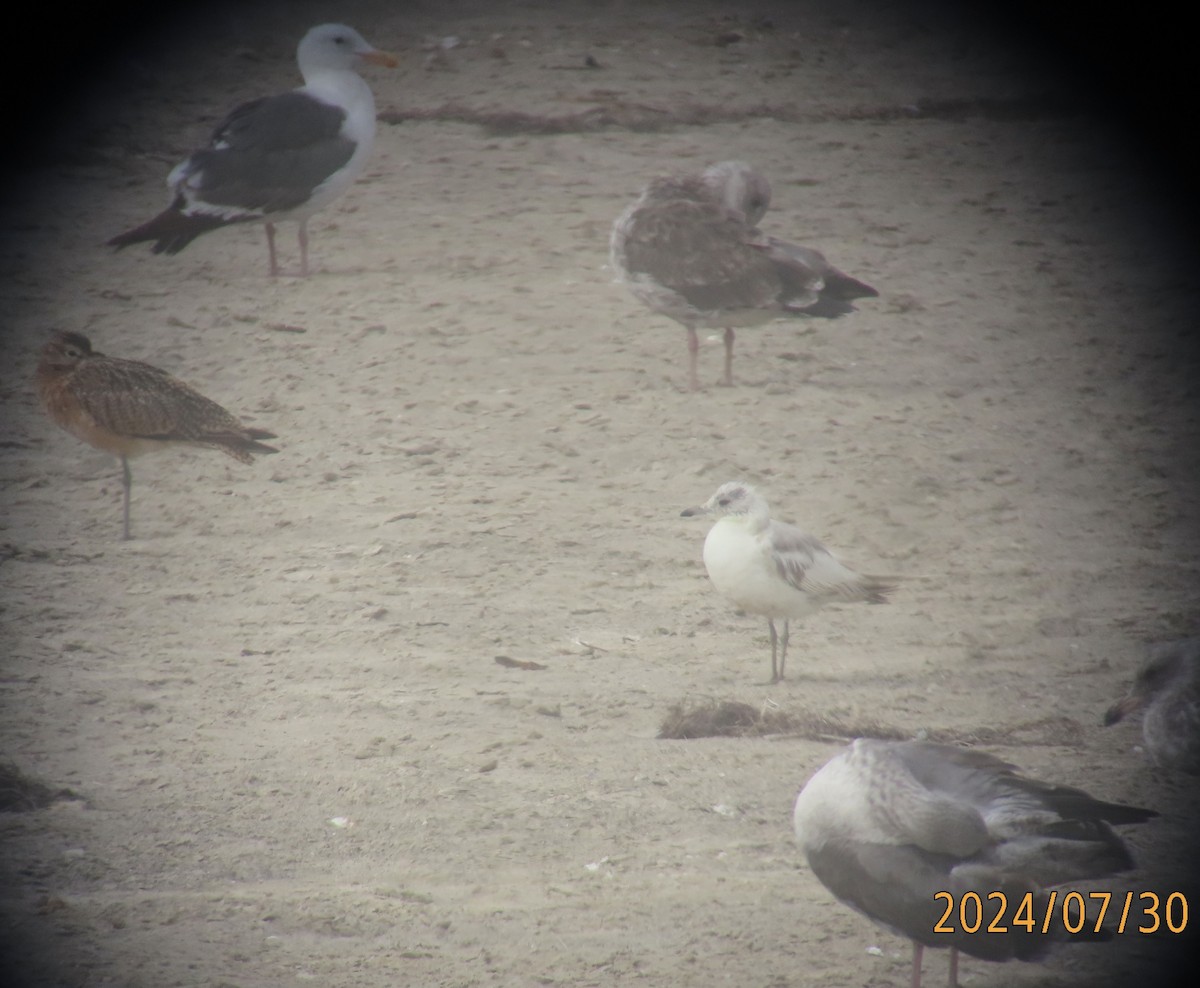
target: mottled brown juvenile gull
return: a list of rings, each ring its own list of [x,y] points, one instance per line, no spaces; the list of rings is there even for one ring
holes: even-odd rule
[[[818,251],[761,234],[757,226],[770,205],[771,189],[765,177],[744,162],[724,160],[698,175],[656,178],[614,223],[610,244],[611,264],[620,279],[644,305],[681,323],[687,329],[689,386],[697,390],[697,328],[724,328],[725,355],[723,383],[731,386],[734,327],[759,325],[776,318],[793,315],[833,318],[853,310],[852,299],[877,296],[876,289],[837,270]]]
[[[36,373],[37,390],[45,410],[59,426],[94,447],[120,457],[123,476],[123,538],[130,539],[131,457],[178,444],[215,448],[244,463],[252,463],[252,454],[278,452],[259,440],[276,438],[272,432],[244,425],[223,408],[163,370],[143,362],[111,357],[93,350],[88,338],[75,332],[61,332],[44,345]]]
[[[783,679],[789,638],[789,620],[803,617],[829,602],[856,602],[883,603],[895,586],[884,578],[860,575],[846,566],[815,537],[790,524],[771,519],[767,501],[745,482],[724,483],[704,505],[683,510],[682,516],[711,515],[717,519],[706,536],[703,553],[706,570],[716,588],[742,610],[767,617],[772,651],[772,684]],[[782,635],[777,634],[774,620],[783,619]]]
[[[278,275],[274,224],[283,221],[298,222],[302,276],[308,276],[308,218],[346,191],[364,168],[375,138],[376,120],[373,93],[354,68],[363,61],[395,67],[395,57],[371,47],[356,30],[340,24],[325,24],[312,28],[299,43],[296,60],[306,84],[287,93],[258,99],[238,106],[217,126],[205,148],[198,150],[172,170],[166,181],[174,197],[169,207],[153,219],[108,241],[116,248],[153,240],[153,253],[176,254],[203,233],[229,224],[265,222],[272,277]]]
[[[1159,767],[1200,775],[1200,637],[1152,645],[1127,695],[1112,706],[1106,713],[1105,724],[1111,725],[1136,712],[1141,711],[1144,744],[1151,761]]]
[[[1064,930],[1062,904],[1045,934],[1041,930],[1052,886],[1110,876],[1133,867],[1133,857],[1109,824],[1137,824],[1157,815],[1154,811],[1098,800],[1079,789],[1039,781],[1018,774],[1013,766],[985,753],[925,742],[888,742],[860,738],[818,771],[797,795],[794,811],[795,837],[816,877],[840,900],[881,925],[913,941],[912,986],[920,988],[923,947],[951,947],[950,986],[957,985],[957,950],[990,961],[1033,960],[1045,953],[1051,939],[1110,939],[1107,930],[1095,931],[1095,911],[1088,907],[1081,932],[1072,938]],[[1006,896],[1005,932],[965,931],[959,917],[960,903],[969,891],[979,896],[986,926],[1000,907],[996,891]],[[1036,923],[1033,929],[1013,921],[1026,894]],[[934,932],[947,908],[947,897],[937,893],[949,893],[952,910],[944,924],[951,932]]]

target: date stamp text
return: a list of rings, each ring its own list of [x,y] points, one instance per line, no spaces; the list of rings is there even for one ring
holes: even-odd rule
[[[1154,934],[1164,930],[1177,935],[1185,930],[1189,921],[1188,901],[1184,893],[1176,891],[1164,896],[1151,891],[1116,893],[1049,890],[1044,901],[1035,901],[1033,893],[1027,892],[1018,898],[1011,898],[1000,890],[982,894],[970,891],[957,896],[947,891],[935,892],[934,900],[945,905],[944,912],[933,928],[933,933],[952,934],[957,932],[1001,934],[1016,930],[1046,934],[1064,932],[1071,935],[1102,932]]]

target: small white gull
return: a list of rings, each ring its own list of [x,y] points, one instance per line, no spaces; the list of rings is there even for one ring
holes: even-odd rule
[[[926,742],[889,742],[859,738],[814,774],[797,796],[793,818],[795,837],[816,877],[841,901],[913,943],[912,987],[920,988],[923,947],[951,947],[949,985],[957,986],[957,950],[989,961],[1034,960],[1045,952],[1051,940],[1107,940],[1113,935],[1105,929],[1095,932],[1093,909],[1088,909],[1084,929],[1073,937],[1064,932],[1062,904],[1047,932],[1042,933],[1049,887],[1109,876],[1133,868],[1133,858],[1110,825],[1140,823],[1157,815],[1154,811],[1098,800],[1079,789],[1047,783],[1018,774],[1013,766],[985,753]],[[985,924],[997,912],[997,891],[1007,898],[1002,931],[965,931],[958,915],[973,916],[962,897],[973,892],[981,901]],[[1036,926],[1032,930],[1013,920],[1026,894]],[[935,932],[943,924],[951,932]]]
[[[1105,716],[1105,725],[1111,725],[1136,712],[1143,713],[1142,730],[1146,750],[1154,765],[1195,775],[1200,774],[1200,637],[1152,645],[1127,695],[1110,707]]]
[[[172,170],[166,181],[174,196],[171,205],[155,218],[108,241],[108,245],[119,248],[153,240],[153,253],[177,254],[202,233],[227,225],[254,221],[265,223],[272,276],[278,275],[274,223],[284,221],[298,222],[302,276],[308,276],[308,218],[345,192],[364,169],[377,129],[372,91],[354,69],[361,61],[395,67],[396,58],[369,45],[356,30],[341,24],[323,24],[309,30],[298,45],[297,60],[305,85],[289,92],[239,105],[218,125],[205,148],[198,150]]]
[[[717,519],[706,536],[703,553],[706,570],[715,587],[742,610],[767,617],[772,651],[772,683],[783,679],[789,636],[789,620],[806,616],[828,602],[855,602],[884,603],[895,585],[885,578],[860,575],[846,566],[815,537],[790,524],[771,519],[768,502],[746,482],[731,482],[723,484],[704,505],[683,510],[682,516],[711,515]],[[783,619],[782,635],[777,634],[775,619]]]
[[[612,268],[640,302],[682,324],[688,333],[689,387],[697,389],[698,328],[724,328],[725,353],[723,384],[731,386],[734,327],[758,325],[788,315],[834,318],[853,310],[853,299],[878,296],[876,289],[841,272],[815,250],[764,235],[756,228],[770,204],[771,190],[766,178],[743,161],[723,161],[696,175],[657,178],[614,222],[609,246]]]

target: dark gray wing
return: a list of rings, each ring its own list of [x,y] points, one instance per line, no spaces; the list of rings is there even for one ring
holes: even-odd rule
[[[812,316],[833,318],[854,310],[851,300],[864,297],[875,297],[879,294],[874,288],[842,272],[827,261],[819,251],[772,237],[767,237],[763,248],[767,256],[776,264],[783,288],[781,298],[785,308]]]
[[[197,199],[216,205],[269,213],[296,208],[308,200],[317,187],[350,161],[357,145],[340,133],[346,115],[344,110],[296,91],[252,101],[236,108],[215,129],[207,147],[192,154],[184,171]]]
[[[1109,824],[1139,823],[1158,815],[1150,810],[1098,800],[1078,788],[1047,783],[1018,774],[1013,766],[986,753],[927,742],[903,742],[890,745],[890,753],[903,764],[911,776],[931,793],[939,794],[974,809],[984,821],[992,842],[975,856],[975,861],[1010,872],[1019,872],[1043,887],[1103,876],[1133,867],[1133,860],[1123,841]]]

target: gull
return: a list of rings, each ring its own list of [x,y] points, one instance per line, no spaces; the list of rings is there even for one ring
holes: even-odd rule
[[[762,234],[756,227],[770,205],[771,189],[765,177],[743,161],[722,161],[695,175],[656,178],[614,222],[610,240],[610,259],[617,276],[643,305],[682,324],[687,332],[689,385],[692,390],[700,388],[697,374],[698,328],[724,328],[725,363],[722,384],[731,386],[735,327],[758,325],[777,318],[796,315],[834,318],[854,310],[853,299],[878,296],[876,289],[838,270],[818,251]]]
[[[143,362],[111,357],[93,350],[88,338],[76,332],[61,332],[43,346],[36,374],[37,392],[46,411],[59,426],[94,447],[120,457],[123,474],[123,539],[130,539],[130,503],[132,479],[128,458],[177,444],[217,448],[242,463],[252,463],[252,453],[274,453],[278,450],[258,440],[276,438],[272,432],[243,425],[222,407],[163,370]]]
[[[1110,707],[1105,716],[1105,725],[1111,725],[1136,712],[1143,712],[1142,730],[1146,750],[1154,764],[1167,769],[1177,769],[1189,774],[1200,774],[1200,637],[1152,645],[1127,695]]]
[[[783,679],[789,636],[789,620],[803,617],[829,602],[853,602],[884,603],[895,585],[885,578],[860,575],[846,566],[815,537],[790,524],[771,519],[768,503],[750,484],[738,481],[723,484],[704,505],[683,510],[683,517],[707,514],[717,518],[704,541],[703,558],[706,570],[715,587],[743,611],[767,617],[772,651],[772,684]],[[776,619],[783,619],[782,635],[777,634]]]
[[[116,248],[153,240],[153,253],[177,254],[202,233],[230,224],[261,221],[265,224],[272,277],[279,274],[275,248],[275,222],[297,221],[302,275],[308,277],[308,218],[345,192],[364,169],[375,137],[376,121],[372,91],[354,69],[361,61],[395,67],[396,58],[369,45],[357,31],[342,24],[323,24],[310,29],[298,45],[297,60],[305,85],[289,92],[248,102],[235,108],[215,129],[206,147],[196,151],[171,171],[166,182],[174,197],[169,207],[151,220],[107,241]]]
[[[983,752],[920,741],[890,742],[859,738],[815,773],[796,797],[793,819],[795,836],[814,874],[835,896],[876,923],[913,941],[912,987],[920,988],[923,947],[950,947],[950,986],[957,986],[957,950],[990,961],[1033,960],[1045,952],[1049,939],[1066,939],[1061,903],[1048,933],[1041,932],[1052,886],[1105,877],[1133,868],[1131,853],[1110,825],[1140,823],[1157,815],[1154,811],[1095,799],[1084,791],[1022,776],[1013,766]],[[997,892],[1007,897],[1002,932],[965,931],[959,917],[964,894],[979,895],[986,924],[1000,908]],[[1111,939],[1108,930],[1096,931],[1092,909],[1086,910],[1084,930],[1070,939]],[[1026,895],[1036,927],[1032,930],[1014,921]],[[952,932],[933,932],[941,924]]]

